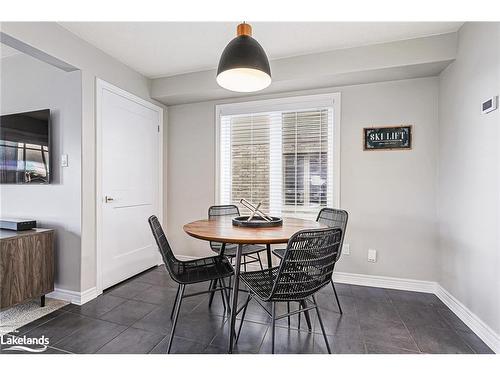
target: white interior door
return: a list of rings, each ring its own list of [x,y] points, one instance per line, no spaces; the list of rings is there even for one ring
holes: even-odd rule
[[[101,141],[99,141],[101,169],[100,210],[101,214],[99,250],[101,262],[101,290],[110,287],[159,263],[160,257],[147,221],[150,214],[160,216],[160,166],[161,160],[160,139],[160,122],[162,118],[161,109],[118,89],[100,83],[99,107]]]

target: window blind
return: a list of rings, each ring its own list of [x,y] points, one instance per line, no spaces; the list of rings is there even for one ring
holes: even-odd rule
[[[261,208],[272,215],[314,218],[321,207],[333,206],[334,185],[333,180],[333,146],[333,107],[328,107],[227,115],[220,116],[219,145],[219,203],[224,204],[238,204],[240,199],[244,198],[256,204],[262,203]],[[243,214],[246,211],[239,205]]]

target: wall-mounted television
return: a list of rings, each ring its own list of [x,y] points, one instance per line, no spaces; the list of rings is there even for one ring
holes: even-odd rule
[[[5,184],[46,184],[50,183],[50,158],[51,154],[50,135],[50,110],[47,109],[28,112],[4,115],[0,116],[0,183]]]

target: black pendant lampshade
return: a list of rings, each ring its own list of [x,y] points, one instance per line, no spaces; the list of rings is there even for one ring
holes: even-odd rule
[[[225,48],[220,59],[217,72],[217,83],[222,87],[232,91],[241,92],[252,92],[262,90],[271,84],[271,73],[268,59],[264,50],[260,44],[251,36],[252,30],[249,24],[244,23],[237,26],[237,37],[232,40]]]

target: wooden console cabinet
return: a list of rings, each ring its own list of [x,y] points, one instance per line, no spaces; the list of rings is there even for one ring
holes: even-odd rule
[[[36,298],[40,298],[42,307],[45,302],[45,294],[54,291],[54,230],[48,229],[34,229],[25,231],[18,231],[0,230],[0,308],[4,309],[27,301]]]

